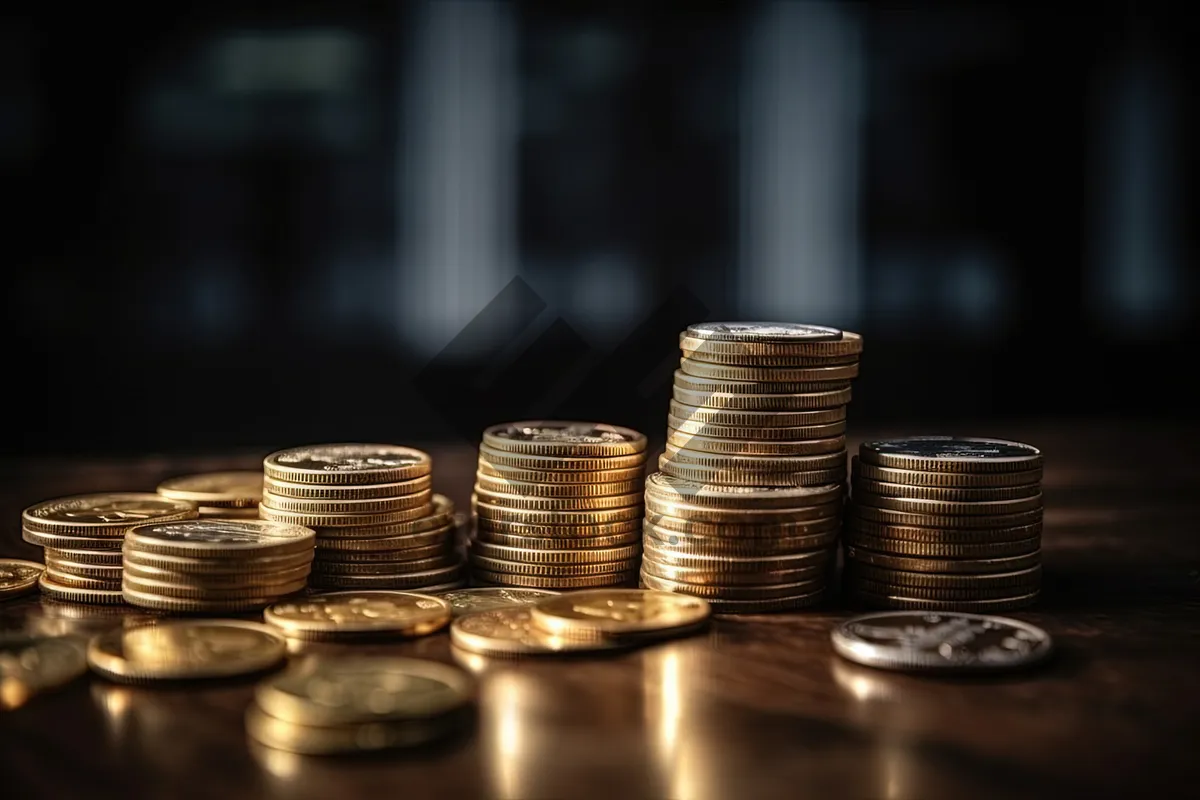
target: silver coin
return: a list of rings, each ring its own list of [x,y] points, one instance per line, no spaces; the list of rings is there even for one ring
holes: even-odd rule
[[[437,596],[450,603],[453,615],[458,616],[472,612],[535,603],[547,597],[557,596],[560,592],[548,590],[506,587],[479,587],[481,588],[461,589],[442,593]]]
[[[1052,652],[1052,640],[1044,630],[1019,620],[998,616],[945,612],[897,611],[864,615],[847,620],[832,631],[831,637],[834,650],[844,658],[868,666],[894,670],[971,672],[1011,669],[1025,666],[1044,660]]]
[[[1035,459],[1041,455],[1038,449],[1030,445],[1006,440],[969,437],[933,436],[915,437],[862,443],[861,451],[897,456],[908,456],[916,458],[973,461],[1026,461]]]
[[[823,341],[840,340],[843,336],[842,331],[836,328],[808,324],[769,322],[712,322],[692,325],[687,328],[686,335],[693,338],[711,341],[787,343],[810,341]]]

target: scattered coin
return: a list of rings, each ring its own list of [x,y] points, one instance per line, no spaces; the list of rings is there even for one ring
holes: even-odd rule
[[[613,639],[581,640],[558,636],[541,630],[533,625],[530,606],[512,606],[474,612],[455,618],[451,625],[450,632],[452,644],[460,648],[484,655],[497,655],[512,656],[608,650],[628,646],[633,642],[623,642]]]
[[[267,625],[229,620],[201,620],[163,623],[130,629],[119,629],[98,635],[89,642],[87,654],[89,666],[100,675],[119,682],[135,682],[165,680],[184,680],[225,677],[253,673],[272,667],[285,659],[285,639]]]
[[[256,507],[260,501],[263,489],[263,474],[259,471],[236,470],[206,473],[174,477],[160,483],[156,490],[159,495],[170,499],[190,502],[210,511]]]
[[[660,636],[670,632],[694,629],[707,621],[711,613],[709,603],[697,597],[642,589],[603,589],[574,592],[539,601],[530,608],[534,626],[553,634],[564,637],[585,639]]]
[[[43,565],[33,562],[16,559],[0,559],[0,599],[15,597],[29,593],[36,589],[38,580],[44,570]]]
[[[558,596],[559,592],[549,590],[512,587],[477,587],[448,591],[439,596],[450,604],[452,613],[455,617],[472,612],[506,607],[532,604],[549,597]]]
[[[332,640],[373,635],[423,636],[447,626],[451,617],[451,604],[443,597],[400,591],[354,591],[319,595],[278,603],[264,610],[264,620],[289,637],[310,640]]]

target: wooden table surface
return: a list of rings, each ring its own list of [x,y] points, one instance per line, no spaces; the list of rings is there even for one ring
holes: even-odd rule
[[[919,678],[859,667],[832,654],[828,630],[849,613],[835,603],[820,611],[717,619],[708,633],[612,656],[488,663],[480,678],[479,714],[473,730],[433,750],[361,759],[298,757],[264,751],[246,742],[242,720],[254,682],[218,682],[198,687],[125,687],[88,676],[0,717],[0,782],[4,797],[245,798],[469,797],[538,798],[918,798],[1200,796],[1200,468],[1197,429],[1066,424],[972,431],[1021,439],[1046,452],[1045,586],[1040,607],[1015,615],[1048,629],[1059,647],[1057,658],[1040,669],[989,679]],[[255,467],[261,453],[236,456],[111,462],[54,460],[3,464],[0,555],[40,558],[40,552],[20,541],[19,511],[41,499],[93,490],[151,490],[162,476],[209,469]],[[464,507],[470,492],[474,453],[469,447],[432,447],[436,486]],[[66,630],[98,629],[110,619],[69,619],[34,596],[0,604],[0,630],[18,627],[33,616]],[[444,661],[454,660],[445,633],[381,649]]]

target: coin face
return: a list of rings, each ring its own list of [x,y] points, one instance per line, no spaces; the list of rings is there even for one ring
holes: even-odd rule
[[[44,565],[33,562],[15,559],[0,559],[0,598],[13,597],[30,592],[37,586],[38,579],[44,570]]]
[[[158,519],[196,517],[196,507],[191,503],[146,493],[106,493],[77,496],[47,501],[26,509],[23,514],[23,525],[34,530],[60,530],[114,527],[126,527]]]
[[[162,482],[157,488],[158,494],[168,498],[193,502],[202,506],[229,507],[255,506],[261,498],[263,486],[263,475],[261,471],[224,471],[175,477]]]
[[[559,592],[548,590],[511,587],[481,587],[451,591],[439,595],[450,604],[454,617],[477,611],[532,604],[549,597],[557,596]]]
[[[86,672],[87,665],[83,643],[75,637],[55,637],[49,638],[18,635],[0,638],[0,709],[9,710],[20,706],[37,693],[69,682]]]
[[[637,454],[645,449],[647,440],[644,435],[631,429],[601,423],[566,421],[524,421],[493,426],[484,431],[483,440],[485,445],[505,451],[533,454],[556,454],[566,456],[591,456],[598,457]]]
[[[703,599],[680,594],[644,589],[598,589],[570,593],[539,602],[531,611],[535,624],[547,631],[563,635],[574,633],[593,632],[610,636],[631,635],[695,626],[706,620],[712,614],[709,604]]]
[[[841,330],[830,327],[806,324],[779,322],[711,322],[692,325],[687,328],[686,335],[693,338],[714,341],[749,342],[777,342],[781,343],[811,341],[840,340],[843,334]]]
[[[252,550],[275,545],[310,542],[315,541],[315,533],[310,529],[302,526],[261,520],[238,520],[210,518],[167,523],[158,523],[137,526],[127,532],[126,541],[134,545],[149,544],[169,545],[202,552],[206,550]]]
[[[263,613],[266,621],[290,635],[306,633],[374,633],[391,632],[409,635],[425,635],[441,628],[449,622],[451,614],[450,603],[445,599],[424,594],[398,591],[358,591],[333,593],[274,604]]]
[[[93,639],[88,648],[88,662],[95,670],[108,677],[131,680],[188,679],[228,676],[253,672],[270,667],[285,657],[285,640],[266,625],[228,620],[205,620],[157,624],[143,627],[110,631]]]
[[[399,480],[427,473],[431,464],[429,456],[420,450],[402,446],[382,444],[332,444],[289,449],[270,454],[264,461],[264,468],[271,477],[282,480],[294,480],[301,482],[322,475],[335,475],[361,483],[388,482],[387,476],[394,476]]]
[[[450,630],[452,644],[470,651],[485,654],[541,654],[609,649],[624,646],[615,639],[600,639],[592,641],[559,637],[533,626],[529,606],[510,606],[466,614],[455,619]]]
[[[1044,630],[1019,620],[1003,617],[962,613],[921,611],[898,611],[865,615],[848,620],[836,628],[831,635],[834,648],[841,656],[868,666],[901,670],[998,670],[1028,665],[1046,658],[1052,650],[1052,640]]]
[[[962,438],[946,436],[926,436],[870,442],[862,444],[862,454],[875,454],[924,459],[940,459],[960,461],[1028,461],[1041,456],[1038,449],[1026,444],[997,439],[975,438]]]

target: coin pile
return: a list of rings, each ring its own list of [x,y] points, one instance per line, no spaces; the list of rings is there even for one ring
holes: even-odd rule
[[[334,444],[296,448],[269,454],[264,460],[264,483],[259,514],[264,519],[306,526],[316,532],[316,553],[309,584],[318,588],[365,589],[419,589],[435,591],[463,586],[466,576],[461,556],[455,552],[454,506],[448,498],[432,493],[432,461],[426,453],[413,448],[383,444]]]
[[[455,667],[430,661],[382,656],[307,658],[259,684],[254,702],[246,713],[247,734],[254,740],[272,749],[304,754],[332,754],[377,751],[428,744],[461,731],[469,720],[475,689],[471,676]]]
[[[234,470],[173,477],[160,483],[156,490],[158,494],[171,499],[186,501],[197,504],[200,517],[246,518],[257,518],[262,494],[263,475],[259,470]]]
[[[22,514],[23,539],[27,542],[43,547],[46,570],[39,579],[39,586],[43,594],[53,599],[69,602],[96,604],[122,604],[122,548],[126,532],[134,526],[143,523],[195,519],[198,513],[194,503],[144,493],[106,493],[77,496],[43,502],[26,509]]]
[[[476,583],[533,588],[566,589],[629,585],[635,580],[639,561],[646,437],[637,431],[611,425],[581,422],[537,421],[496,425],[484,431],[472,504],[477,528],[468,554]]]
[[[864,443],[852,464],[852,490],[847,512],[843,589],[850,599],[866,607],[947,611],[987,611],[1023,608],[1036,602],[1041,586],[1042,454],[1028,444],[992,439],[943,437],[918,437]]]
[[[305,588],[314,552],[314,532],[302,526],[261,520],[209,518],[134,526],[125,534],[122,591],[126,603],[160,611],[190,613],[211,612],[242,612],[259,609]]]
[[[845,418],[863,341],[859,334],[801,323],[698,323],[681,334],[681,366],[675,373],[666,449],[646,487],[646,520],[641,578],[643,586],[705,597],[720,613],[759,612],[805,607],[824,599],[840,524],[845,477]]]

